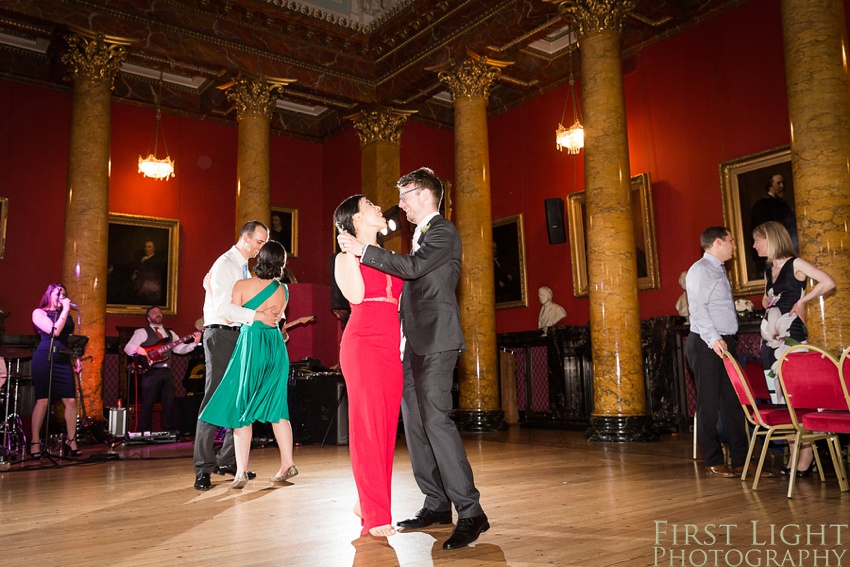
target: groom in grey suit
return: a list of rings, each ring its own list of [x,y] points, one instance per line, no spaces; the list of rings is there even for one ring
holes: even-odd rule
[[[437,212],[444,193],[440,179],[429,168],[421,168],[402,177],[398,182],[400,208],[405,211],[409,221],[417,225],[413,240],[413,252],[409,255],[396,254],[374,246],[364,246],[345,232],[338,237],[341,249],[361,256],[362,263],[405,280],[400,303],[400,316],[404,338],[404,384],[402,410],[406,439],[416,482],[425,496],[424,507],[412,518],[397,523],[401,529],[419,529],[435,524],[449,524],[452,520],[451,505],[455,506],[459,518],[452,535],[443,545],[443,549],[457,549],[473,542],[490,527],[479,501],[480,495],[474,484],[472,470],[457,428],[451,419],[453,372],[459,354],[465,350],[455,290],[460,273],[462,252],[460,237],[455,226]]]

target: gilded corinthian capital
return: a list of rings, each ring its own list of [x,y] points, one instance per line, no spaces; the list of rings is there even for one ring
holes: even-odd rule
[[[114,79],[126,55],[126,50],[124,46],[131,44],[132,40],[93,32],[79,28],[72,27],[73,34],[66,38],[69,47],[68,51],[62,54],[61,61],[68,66],[68,75],[71,80],[84,79],[107,82],[112,90]]]
[[[359,112],[345,117],[345,119],[353,121],[355,130],[358,134],[361,146],[378,141],[396,144],[400,144],[402,129],[409,116],[418,111],[412,111],[395,109],[390,107],[379,107]]]
[[[229,83],[218,88],[225,91],[227,99],[233,103],[237,113],[237,122],[250,115],[266,117],[270,121],[273,116],[273,111],[277,100],[285,86],[296,81],[292,79],[269,78],[265,76],[253,77],[244,77],[240,74]]]
[[[485,56],[481,56],[467,49],[468,57],[459,63],[450,62],[444,65],[429,69],[438,72],[438,79],[447,85],[452,93],[453,99],[468,97],[473,98],[481,98],[488,99],[491,86],[498,80],[502,73],[501,69],[514,63],[492,59]]]
[[[543,0],[550,3],[557,4],[560,12],[571,16],[578,27],[580,38],[592,33],[606,31],[612,31],[621,32],[625,17],[634,10],[637,4],[637,0]]]

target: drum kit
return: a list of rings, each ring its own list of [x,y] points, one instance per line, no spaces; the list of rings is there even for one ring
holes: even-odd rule
[[[0,394],[0,404],[2,402],[3,420],[0,424],[0,472],[8,470],[12,462],[12,457],[19,461],[24,461],[27,441],[18,407],[21,388],[31,382],[32,377],[21,373],[21,360],[31,358],[33,353],[26,349],[6,347],[0,347],[0,355],[6,362],[7,378],[4,389]]]

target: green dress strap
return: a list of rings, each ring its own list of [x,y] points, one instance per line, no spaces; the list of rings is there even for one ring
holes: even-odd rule
[[[265,301],[275,293],[280,285],[282,285],[278,280],[272,280],[266,287],[253,297],[243,304],[243,307],[250,309],[257,309]],[[287,300],[288,298],[288,288],[287,291]]]

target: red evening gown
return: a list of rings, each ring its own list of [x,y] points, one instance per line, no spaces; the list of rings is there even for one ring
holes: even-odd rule
[[[351,314],[341,341],[340,362],[347,389],[349,408],[349,451],[362,514],[362,536],[371,528],[391,524],[391,493],[392,469],[403,384],[403,373],[400,355],[400,327],[398,313],[398,301],[404,281],[361,264],[360,269],[365,285],[365,297],[362,303],[351,306]]]

